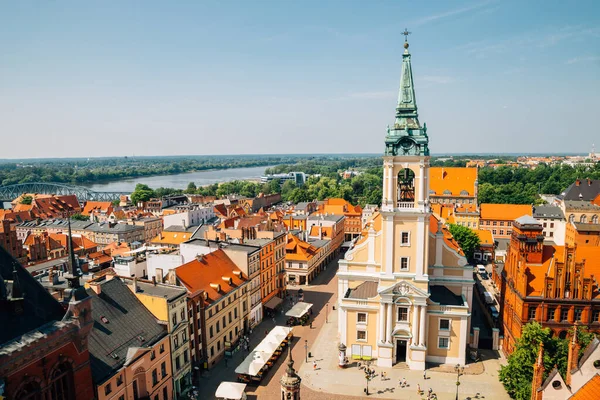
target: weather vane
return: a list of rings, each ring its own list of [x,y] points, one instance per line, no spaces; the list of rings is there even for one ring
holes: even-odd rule
[[[407,42],[407,38],[409,34],[410,34],[412,33],[408,31],[406,27],[404,31],[405,32],[400,33],[405,36],[405,42]]]

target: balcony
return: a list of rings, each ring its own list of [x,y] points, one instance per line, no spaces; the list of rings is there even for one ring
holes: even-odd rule
[[[402,209],[411,209],[415,208],[415,203],[413,202],[397,202],[397,208]]]

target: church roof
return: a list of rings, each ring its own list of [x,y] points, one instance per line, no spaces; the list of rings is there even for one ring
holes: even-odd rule
[[[370,281],[366,281],[352,289],[348,289],[345,298],[358,299],[368,299],[376,297],[378,293],[377,289],[378,287],[378,282]]]
[[[0,312],[0,350],[4,343],[13,340],[50,322],[62,320],[65,312],[60,303],[45,290],[42,285],[0,245],[0,297],[10,296],[15,289],[13,284],[14,278],[13,272],[15,271],[23,298],[22,302],[23,312],[19,315],[4,311]],[[2,291],[6,288],[7,292]],[[1,297],[0,302],[4,301]]]
[[[430,286],[429,290],[431,295],[430,298],[433,301],[441,305],[460,306],[464,305],[462,297],[451,292],[447,287],[443,286],[433,285],[435,286]]]

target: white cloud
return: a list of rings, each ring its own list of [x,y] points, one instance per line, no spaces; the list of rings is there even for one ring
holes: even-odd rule
[[[447,11],[442,13],[436,14],[431,15],[423,17],[411,23],[411,26],[416,27],[424,25],[431,22],[467,13],[472,11],[479,10],[495,2],[491,1],[486,1],[486,2],[474,4],[469,6]],[[495,11],[497,7],[485,11],[491,12]]]
[[[572,58],[565,62],[568,64],[585,63],[589,62],[600,61],[600,56],[582,56],[580,57],[576,57]]]

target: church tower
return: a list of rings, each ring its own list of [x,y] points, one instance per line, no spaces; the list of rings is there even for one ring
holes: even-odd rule
[[[473,286],[472,267],[468,266],[463,252],[442,223],[431,214],[429,203],[429,173],[430,161],[429,142],[426,126],[419,121],[409,44],[405,38],[401,70],[400,85],[393,126],[387,128],[383,161],[383,192],[381,209],[367,222],[360,237],[355,240],[339,264],[338,278],[339,308],[339,331],[341,342],[350,350],[349,359],[376,359],[378,367],[391,367],[397,364],[404,364],[412,370],[425,370],[425,362],[464,364],[470,323],[470,306]]]
[[[288,345],[288,358],[286,371],[280,380],[281,388],[281,400],[300,400],[300,390],[301,378],[297,374],[293,366],[294,362],[292,357],[291,348],[291,341]]]

